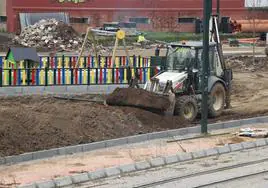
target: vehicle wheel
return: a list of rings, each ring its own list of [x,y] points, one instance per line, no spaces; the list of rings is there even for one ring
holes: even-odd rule
[[[190,96],[181,96],[176,100],[176,104],[174,112],[175,115],[179,115],[183,120],[190,122],[194,121],[197,115],[198,111],[197,103],[196,99]]]
[[[210,93],[209,98],[209,107],[208,112],[210,117],[216,117],[222,114],[225,105],[226,93],[225,89],[223,85],[219,83],[216,83],[213,87]]]

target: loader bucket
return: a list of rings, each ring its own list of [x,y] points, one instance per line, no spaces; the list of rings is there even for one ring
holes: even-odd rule
[[[170,102],[169,96],[160,95],[152,92],[147,91],[143,89],[131,88],[116,88],[106,99],[106,104],[113,106],[127,106],[140,108],[146,110],[157,113],[165,113],[165,112],[170,110],[171,103]]]

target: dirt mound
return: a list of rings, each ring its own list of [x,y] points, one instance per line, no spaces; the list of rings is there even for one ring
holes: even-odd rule
[[[180,124],[178,118],[169,118],[139,109],[122,108],[100,105],[88,102],[73,102],[62,100],[58,100],[51,97],[21,97],[19,98],[1,98],[0,117],[0,156],[11,155],[40,150],[58,147],[87,143],[104,140],[163,130],[170,128],[176,128],[183,127],[184,124]]]
[[[126,107],[122,107],[121,110],[126,114],[130,114],[137,118],[142,124],[143,125],[150,125],[151,128],[156,131],[160,131],[168,129],[173,129],[186,127],[192,125],[188,123],[190,122],[184,122],[180,117],[176,116],[165,116],[161,115],[151,112],[145,110],[141,110],[137,108]]]
[[[253,61],[253,57],[246,57],[240,56],[242,57],[233,57],[226,59],[226,61],[227,65],[235,70],[240,71],[249,71],[253,72],[260,71],[267,71],[268,69],[268,58],[264,57],[255,57],[254,63]]]
[[[168,97],[166,97],[152,93],[142,89],[130,88],[117,88],[107,97],[106,101],[108,105],[117,106],[127,106],[136,107],[155,112],[163,112],[169,108],[170,104]]]

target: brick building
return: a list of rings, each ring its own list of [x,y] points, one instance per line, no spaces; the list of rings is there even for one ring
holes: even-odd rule
[[[69,14],[71,23],[76,30],[83,32],[88,25],[95,26],[101,26],[103,22],[118,21],[133,21],[137,23],[138,29],[151,30],[190,32],[195,30],[197,18],[202,18],[203,12],[203,0],[22,0],[7,0],[7,10],[8,20],[7,24],[9,32],[14,32],[18,31],[20,27],[19,20],[19,13],[31,13],[44,12],[48,13],[57,12],[65,12]],[[237,20],[243,20],[248,18],[249,12],[247,8],[245,8],[245,0],[220,0],[221,16],[227,16]],[[260,11],[259,15],[261,19],[268,19],[268,14]],[[216,4],[214,2],[213,9],[215,13]]]

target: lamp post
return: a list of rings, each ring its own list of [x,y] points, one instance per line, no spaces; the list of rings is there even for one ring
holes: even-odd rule
[[[219,19],[220,17],[220,0],[217,0],[217,13]]]
[[[203,6],[204,4],[203,11],[204,12],[203,19],[203,52],[202,71],[202,95],[201,114],[201,131],[203,134],[207,134],[207,128],[208,120],[207,122],[208,114],[208,85],[209,65],[209,33],[210,33],[209,29],[209,25],[212,9],[212,0],[203,0]]]

